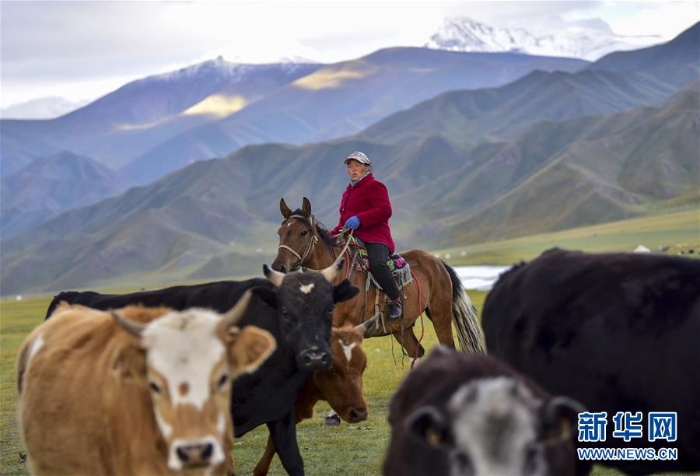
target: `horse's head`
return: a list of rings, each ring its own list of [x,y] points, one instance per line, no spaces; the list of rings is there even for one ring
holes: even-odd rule
[[[310,257],[314,250],[314,246],[320,238],[314,222],[314,218],[311,212],[311,205],[308,199],[304,196],[302,207],[294,212],[288,207],[283,198],[280,201],[280,210],[284,219],[278,231],[279,243],[277,255],[271,266],[275,270],[284,273],[298,269],[307,264]]]

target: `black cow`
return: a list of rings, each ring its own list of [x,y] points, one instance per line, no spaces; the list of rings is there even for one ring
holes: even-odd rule
[[[469,475],[570,476],[576,473],[575,430],[576,416],[584,407],[571,399],[560,397],[552,398],[538,386],[503,363],[489,356],[459,353],[446,347],[435,348],[404,380],[390,402],[389,421],[392,428],[391,440],[383,467],[383,474],[388,476]]]
[[[488,295],[483,308],[482,323],[489,353],[504,359],[552,393],[567,395],[579,401],[592,413],[606,412],[607,425],[605,442],[582,441],[581,446],[596,448],[675,448],[678,452],[678,461],[598,461],[632,474],[668,471],[700,471],[700,261],[685,258],[633,253],[594,254],[553,249],[527,264],[520,264],[502,275]],[[648,440],[673,435],[657,432],[649,435],[648,412],[677,412],[677,441],[673,442],[664,439]],[[613,418],[619,412],[641,412],[642,422],[628,420],[627,429],[643,429],[642,438],[634,438],[627,442],[612,433],[617,429]],[[583,440],[595,440],[595,435],[582,435]],[[624,430],[623,421],[619,420],[617,430]]]
[[[131,303],[149,306],[163,305],[179,310],[191,307],[206,307],[220,312],[230,309],[247,289],[252,289],[255,293],[239,326],[252,324],[270,332],[277,340],[277,349],[255,373],[239,377],[234,383],[231,406],[235,436],[239,437],[262,424],[267,424],[270,434],[285,470],[291,475],[304,475],[304,468],[296,437],[296,420],[294,414],[294,403],[312,371],[329,367],[331,363],[330,344],[333,307],[335,303],[353,298],[360,291],[346,280],[335,286],[331,284],[345,264],[342,257],[327,269],[283,274],[264,266],[264,272],[268,279],[252,279],[245,281],[226,281],[188,286],[177,286],[159,290],[120,295],[103,295],[92,292],[63,292],[55,296],[47,311],[47,319],[58,302],[64,301],[100,309],[119,308]]]

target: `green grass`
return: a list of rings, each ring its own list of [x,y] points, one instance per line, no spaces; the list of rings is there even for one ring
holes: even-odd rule
[[[571,229],[553,233],[529,236],[520,238],[482,243],[451,248],[438,251],[442,257],[450,255],[448,262],[452,265],[510,265],[520,261],[532,259],[547,249],[554,247],[594,252],[633,251],[640,243],[655,252],[660,246],[669,247],[665,254],[675,254],[692,250],[696,257],[700,252],[700,210],[695,207],[689,210],[586,227]]]
[[[29,474],[21,462],[19,455],[23,449],[19,437],[17,417],[17,390],[15,374],[15,362],[19,348],[26,337],[32,329],[42,322],[51,298],[44,298],[19,301],[0,301],[0,475],[24,475]]]

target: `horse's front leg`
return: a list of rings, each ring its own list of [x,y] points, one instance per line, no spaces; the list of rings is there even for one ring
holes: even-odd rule
[[[413,331],[413,326],[408,326],[402,330],[398,330],[391,333],[397,341],[404,349],[410,358],[420,358],[424,356],[425,350],[421,344],[418,341]]]

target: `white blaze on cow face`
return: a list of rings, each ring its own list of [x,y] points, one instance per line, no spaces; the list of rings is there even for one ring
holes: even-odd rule
[[[310,294],[313,289],[315,285],[313,284],[315,283],[308,283],[310,284],[302,285],[300,287],[300,291],[304,294]]]
[[[210,381],[212,373],[220,367],[226,358],[226,350],[220,339],[216,338],[216,332],[219,316],[211,312],[197,309],[198,318],[194,319],[194,312],[179,313],[172,319],[164,318],[155,322],[144,331],[142,342],[147,351],[149,370],[161,377],[167,387],[167,392],[172,405],[180,405],[189,404],[201,410],[206,402],[212,395]]]
[[[453,428],[454,446],[450,451],[450,462],[453,475],[469,474],[478,475],[509,474],[518,474],[526,476],[539,476],[547,473],[547,467],[542,448],[538,441],[539,418],[538,411],[542,404],[524,385],[505,376],[491,379],[477,380],[465,385],[453,396],[448,405],[449,420]]]
[[[349,366],[352,359],[352,349],[357,345],[356,341],[349,344],[345,344],[342,340],[338,340],[342,348],[347,361],[347,366]]]
[[[168,445],[168,467],[177,471],[184,467],[185,461],[200,458],[211,467],[226,461],[221,442],[226,430],[228,410],[227,399],[230,389],[230,381],[227,354],[224,344],[217,336],[217,329],[220,322],[219,315],[201,308],[167,316],[154,322],[145,329],[142,335],[142,344],[147,352],[147,375],[153,398],[156,421]],[[184,450],[190,451],[186,459],[181,456]]]

